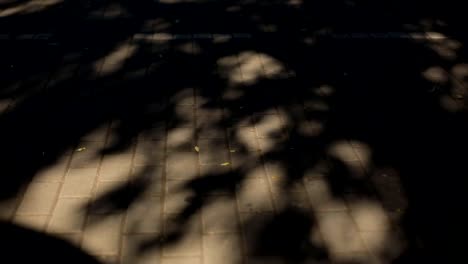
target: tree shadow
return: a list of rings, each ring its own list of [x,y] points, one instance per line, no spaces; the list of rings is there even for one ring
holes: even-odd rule
[[[287,263],[371,263],[371,259],[355,253],[351,242],[343,246],[343,240],[355,241],[360,235],[352,233],[345,216],[351,215],[361,235],[380,234],[380,244],[362,236],[372,257],[385,263],[408,263],[435,258],[451,258],[463,252],[457,239],[464,230],[460,207],[465,187],[463,153],[466,146],[465,104],[466,72],[464,38],[460,32],[461,19],[455,7],[448,4],[350,1],[315,3],[299,1],[140,1],[117,1],[63,2],[43,7],[23,1],[8,3],[0,14],[1,29],[5,40],[1,39],[2,72],[0,98],[1,153],[3,181],[0,190],[2,200],[17,196],[43,170],[57,163],[65,155],[70,155],[69,168],[103,166],[106,158],[131,153],[131,178],[96,196],[81,207],[81,213],[95,215],[89,225],[98,224],[107,218],[126,214],[156,186],[159,196],[176,201],[183,192],[183,204],[172,211],[161,210],[162,218],[171,215],[162,232],[152,235],[137,248],[136,259],[152,249],[163,250],[181,243],[193,232],[192,224],[207,210],[224,199],[235,203],[241,219],[220,218],[219,222],[235,222],[240,226],[243,248],[239,259],[232,257],[233,262],[253,261]],[[381,206],[390,220],[388,229],[368,230],[373,222],[360,226],[360,213],[377,212]],[[99,140],[88,135],[103,126],[108,130]],[[172,190],[167,188],[168,180],[183,182]],[[399,232],[404,242],[385,239]],[[180,163],[173,168],[169,161],[173,155]],[[188,167],[195,156],[198,168]]]

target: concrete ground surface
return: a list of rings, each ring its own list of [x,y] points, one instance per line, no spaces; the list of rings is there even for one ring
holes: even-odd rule
[[[312,4],[301,1],[165,1],[133,3],[125,1],[92,1],[86,2],[32,1],[0,1],[0,54],[2,58],[0,85],[0,151],[2,183],[0,187],[1,245],[5,252],[3,258],[14,257],[21,263],[29,258],[51,263],[160,263],[164,264],[323,263],[417,263],[430,260],[453,264],[463,251],[463,238],[466,230],[463,203],[467,185],[464,155],[467,131],[465,95],[468,77],[464,41],[456,6],[447,3],[389,4],[376,5],[357,1],[337,1],[332,4]]]

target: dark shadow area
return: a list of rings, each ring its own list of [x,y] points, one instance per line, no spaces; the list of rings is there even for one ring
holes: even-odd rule
[[[28,262],[33,260],[50,263],[60,263],[64,262],[71,263],[78,263],[95,264],[100,263],[98,260],[82,251],[66,241],[43,233],[9,223],[2,222],[0,225],[0,229],[2,236],[0,244],[3,249],[2,258],[6,261]]]
[[[235,201],[239,191],[249,187],[252,171],[267,164],[279,166],[284,174],[278,184],[278,194],[273,191],[272,212],[241,212],[246,255],[261,262],[287,263],[372,263],[361,259],[334,259],[330,241],[316,242],[310,236],[321,225],[322,204],[296,204],[296,186],[320,175],[334,200],[344,200],[350,208],[366,203],[379,203],[390,216],[392,225],[382,233],[400,233],[405,242],[397,254],[385,247],[371,252],[383,263],[415,263],[433,260],[449,264],[464,255],[463,239],[467,233],[465,211],[467,184],[466,157],[468,128],[466,106],[468,71],[464,12],[461,4],[450,1],[324,1],[146,1],[13,1],[0,2],[0,152],[1,168],[0,200],[7,200],[20,195],[39,172],[58,163],[63,156],[72,155],[68,165],[80,168],[119,153],[132,152],[134,165],[141,160],[128,183],[118,185],[81,207],[83,212],[97,215],[92,223],[97,224],[114,214],[122,215],[146,195],[154,181],[168,200],[171,193],[190,192],[183,206],[171,221],[171,227],[142,243],[138,250],[143,255],[148,249],[169,247],[182,241],[191,223],[204,209],[217,203],[219,193]],[[35,255],[47,262],[96,263],[86,253],[46,234],[27,230],[10,223],[2,223],[0,232],[8,253]],[[208,161],[226,169],[206,171],[197,167],[198,177],[174,175],[186,181],[169,192],[164,185],[170,177],[168,173],[156,176],[155,159],[166,160],[166,171],[171,153],[192,151],[202,163],[206,149]],[[89,140],[89,134],[102,127],[108,128],[103,140]],[[135,151],[147,136],[152,144],[142,152]],[[162,131],[163,137],[154,133],[156,127]],[[156,157],[154,150],[162,152],[164,157]],[[249,132],[257,135],[252,143]],[[314,196],[306,185],[307,195]],[[283,126],[275,125],[279,117]],[[83,142],[94,142],[85,148]],[[230,161],[220,159],[224,154]]]

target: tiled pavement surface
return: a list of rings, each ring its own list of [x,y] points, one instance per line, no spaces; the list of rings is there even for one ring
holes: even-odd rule
[[[364,75],[347,60],[356,60],[359,55],[336,59],[350,50],[336,51],[342,45],[355,46],[354,42],[336,45],[334,41],[326,42],[328,53],[319,45],[317,54],[310,45],[318,40],[305,37],[299,44],[287,39],[258,39],[248,34],[160,34],[143,33],[132,35],[100,53],[99,49],[74,52],[54,51],[57,43],[39,44],[49,57],[45,68],[32,70],[20,63],[20,70],[10,70],[18,75],[4,81],[3,88],[15,96],[3,96],[0,102],[1,124],[8,129],[2,135],[25,141],[7,145],[6,150],[22,153],[24,147],[33,154],[24,154],[29,162],[35,152],[55,157],[34,169],[22,184],[15,184],[15,194],[1,200],[0,212],[3,219],[65,240],[105,263],[204,263],[390,263],[418,243],[419,235],[409,235],[404,222],[410,208],[409,189],[398,168],[407,168],[393,159],[406,156],[399,147],[409,142],[390,138],[400,130],[393,128],[393,112],[378,112],[392,104],[383,99],[381,109],[374,103],[360,107],[366,92],[374,96],[380,94],[363,88],[382,83],[385,75],[376,70]],[[452,67],[436,67],[430,61],[416,73],[426,79],[425,88],[439,96],[444,111],[461,112],[467,73],[465,64],[454,62]],[[426,49],[449,61],[455,45],[450,38],[404,38],[389,45],[404,50],[407,41],[424,51],[414,56],[425,61]],[[404,80],[410,82],[408,75],[393,69],[391,63],[403,63],[404,59],[391,61],[392,53],[382,58],[383,70],[404,76],[388,86]],[[438,91],[444,82],[453,86],[448,95]],[[21,128],[37,128],[39,136],[31,135],[35,131],[15,133]],[[383,136],[374,138],[372,133],[381,133],[379,126],[384,126]],[[409,102],[420,96],[408,93]],[[35,119],[31,125],[17,124]],[[402,99],[401,106],[405,109],[408,102]],[[36,115],[29,112],[47,108]],[[382,116],[392,124],[385,126]],[[409,120],[418,115],[410,113]]]

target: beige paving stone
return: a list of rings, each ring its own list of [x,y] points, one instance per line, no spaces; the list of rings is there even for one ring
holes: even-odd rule
[[[198,257],[166,257],[162,258],[162,264],[201,264],[201,259]]]
[[[186,227],[184,234],[178,241],[179,242],[166,245],[163,249],[163,257],[172,256],[201,256],[201,243],[202,238],[201,225],[200,221],[199,216],[194,216],[190,218],[188,223],[185,223]],[[180,228],[177,223],[175,219],[176,215],[169,214],[164,216],[165,226],[165,236],[169,236],[171,233]]]
[[[52,234],[52,235],[65,241],[77,247],[80,247],[82,237],[82,233],[64,234],[56,233]]]
[[[121,69],[127,59],[132,55],[136,48],[136,46],[132,45],[128,42],[124,42],[118,44],[112,51],[112,52],[107,55],[103,61],[101,60],[102,65],[98,68],[100,76],[104,76],[109,75],[116,72]]]
[[[65,175],[63,185],[60,193],[60,197],[91,197],[93,187],[97,177],[97,169],[93,168],[74,168],[69,170],[67,174]]]
[[[200,166],[200,174],[201,176],[214,175],[221,175],[226,174],[230,172],[232,168],[231,169],[231,164],[203,164],[201,165]]]
[[[249,85],[249,84],[253,84],[264,76],[264,69],[260,59],[257,53],[249,51],[244,51],[246,52],[241,52],[238,56],[238,61],[240,69],[242,76],[242,83]]]
[[[84,249],[85,249],[93,255],[114,255],[118,254],[120,247],[121,232],[122,222],[122,215],[107,215],[104,217],[101,215],[90,215],[87,222],[83,236],[83,240],[82,244]]]
[[[124,152],[113,154],[104,155],[101,166],[114,166],[127,167],[131,166],[133,153],[132,149],[129,149]]]
[[[228,149],[226,143],[223,139],[218,140],[216,139],[199,139],[198,143],[200,158],[200,164],[223,164],[230,161]]]
[[[237,209],[236,200],[229,196],[215,196],[209,204],[205,206],[202,210],[203,232],[206,234],[220,233],[239,232],[239,227]]]
[[[247,256],[246,264],[281,264],[285,263],[285,261],[277,257],[273,256]],[[317,262],[313,262],[310,264],[317,264]],[[310,263],[305,263],[308,264]]]
[[[362,240],[354,222],[348,212],[344,211],[338,211],[336,212],[326,212],[317,214],[317,221],[324,241],[328,249],[332,252],[342,253],[359,252],[365,252],[366,250]]]
[[[179,213],[183,210],[188,206],[189,206],[191,202],[194,195],[193,191],[185,187],[186,181],[176,180],[168,180],[166,183],[166,194],[164,208],[164,213]]]
[[[125,180],[129,178],[130,171],[133,159],[133,147],[125,151],[116,154],[108,155],[104,156],[100,167],[99,174],[99,179],[102,181]]]
[[[45,215],[50,214],[55,203],[58,192],[60,185],[59,183],[30,183],[20,204],[16,214],[21,215],[27,215],[25,214],[34,215]]]
[[[155,166],[164,164],[165,155],[164,152],[164,141],[139,141],[136,148],[134,160],[134,166],[144,166],[148,165]]]
[[[104,141],[83,141],[77,145],[77,147],[73,150],[73,154],[71,159],[70,166],[72,168],[97,168],[99,165],[101,157],[100,152],[104,146]]]
[[[26,227],[31,228],[38,231],[42,231],[44,230],[48,220],[49,215],[18,215],[14,218],[13,222]]]
[[[330,155],[344,162],[353,161],[359,161],[359,158],[354,150],[353,146],[348,142],[346,141],[338,141],[336,142],[335,142],[329,147],[328,152]]]
[[[79,233],[83,231],[85,220],[86,214],[86,210],[85,206],[89,199],[83,198],[62,198],[58,200],[54,210],[47,228],[47,232],[58,233]]]
[[[377,264],[381,262],[376,262],[376,259],[366,251],[361,251],[359,252],[334,252],[330,254],[330,257],[332,261],[332,263],[362,263]]]
[[[241,224],[244,241],[243,245],[243,249],[246,255],[250,256],[255,254],[255,250],[257,246],[260,241],[259,240],[260,236],[263,231],[265,226],[268,225],[275,216],[273,212],[252,212],[244,213],[240,213]]]
[[[234,169],[247,170],[252,167],[258,165],[261,161],[260,154],[256,151],[247,152],[235,150],[230,150],[231,162],[230,166]]]
[[[260,149],[259,142],[257,138],[256,134],[252,127],[247,127],[241,126],[241,127],[229,129],[229,146],[230,150],[234,150],[239,151],[244,150],[253,151],[257,151]]]
[[[127,216],[125,222],[124,232],[133,234],[138,233],[150,233],[161,234],[162,232],[163,221],[162,220],[162,201],[160,197],[154,197],[148,198],[144,197],[144,198],[136,202],[131,206],[127,212]]]
[[[167,158],[166,167],[166,179],[192,179],[198,176],[198,157],[197,152],[194,150],[190,152],[174,152],[169,154]]]
[[[139,186],[143,184],[145,189],[144,191],[144,195],[149,197],[156,196],[162,196],[164,192],[163,180],[164,168],[163,166],[134,166],[130,178],[130,184]]]
[[[130,165],[118,166],[106,165],[102,165],[99,171],[99,180],[102,181],[124,181],[129,179],[130,177],[131,167]]]
[[[165,139],[166,137],[166,126],[163,124],[155,124],[154,126],[146,130],[141,133],[140,134],[138,138],[139,141],[161,141]]]
[[[224,128],[213,125],[209,126],[198,126],[198,128],[197,135],[199,139],[225,139],[226,137],[226,132]]]
[[[369,145],[365,143],[357,141],[352,141],[350,142],[357,156],[365,168],[369,168],[372,164],[372,151]]]
[[[223,119],[224,115],[222,109],[213,109],[215,108],[205,109],[202,108],[198,110],[197,115],[197,125],[200,127],[208,126],[213,125],[219,124]]]
[[[266,54],[262,53],[257,53],[258,60],[261,62],[262,67],[264,71],[263,74],[268,78],[275,78],[292,76],[294,74],[290,70],[286,69],[285,65],[284,65],[279,61],[272,57]]]
[[[238,190],[238,200],[239,208],[240,212],[264,212],[273,211],[273,207],[270,193],[268,185],[266,178],[251,178],[243,181],[240,186]]]
[[[62,181],[67,169],[70,156],[64,156],[63,158],[51,166],[43,169],[38,172],[33,179],[34,182],[58,182]]]
[[[282,136],[283,131],[284,127],[284,124],[279,116],[280,115],[264,115],[256,118],[255,127],[258,138],[278,137]]]
[[[204,263],[207,264],[225,263],[227,264],[231,263],[233,264],[242,262],[242,251],[240,235],[238,234],[220,234],[218,235],[203,235],[203,249]]]
[[[196,130],[192,127],[176,127],[169,130],[168,129],[167,140],[167,150],[169,151],[173,151],[177,150],[182,151],[193,151],[193,149],[195,145],[195,136]]]
[[[273,151],[277,148],[275,147],[280,144],[280,141],[276,138],[257,138],[260,152],[263,154]]]
[[[148,264],[156,264],[161,263],[161,249],[159,248],[160,244],[160,236],[153,234],[130,234],[123,237],[122,254],[122,264],[131,264],[135,263]],[[140,251],[142,247],[146,247],[144,251]]]
[[[265,170],[267,174],[269,181],[273,197],[274,203],[276,208],[281,211],[281,208],[285,208],[289,206],[295,207],[295,208],[308,210],[310,208],[307,193],[303,181],[298,180],[289,184],[288,180],[288,176],[287,172],[282,163],[277,163],[269,162],[265,164]]]
[[[341,211],[347,209],[346,204],[342,198],[336,197],[332,194],[330,189],[326,180],[322,179],[314,179],[316,180],[306,181],[305,183],[305,187],[309,197],[310,204],[315,210],[320,212],[325,211]]]
[[[361,232],[361,236],[369,252],[379,261],[375,263],[391,263],[403,253],[407,245],[407,244],[400,232],[396,230],[388,230],[385,231]]]
[[[170,118],[169,123],[171,126],[180,127],[189,127],[193,128],[195,124],[195,113],[194,115],[195,110],[194,106],[188,105],[175,105],[174,108],[174,115]]]
[[[277,211],[281,211],[287,208],[295,208],[301,210],[306,211],[310,210],[310,208],[307,194],[304,192],[284,192],[280,193],[277,193],[273,195],[273,200]]]
[[[256,166],[246,172],[245,177],[247,179],[258,179],[267,180],[267,175],[264,166],[261,164],[257,164]]]
[[[389,230],[391,227],[390,219],[387,213],[381,205],[377,201],[369,200],[356,200],[348,202],[350,210],[350,213],[354,220],[357,226],[360,231],[380,231]]]
[[[119,262],[119,256],[115,254],[111,254],[113,255],[98,255],[96,256],[99,261],[100,261],[104,264],[118,264]]]
[[[130,187],[127,181],[97,181],[94,191],[90,211],[93,214],[112,214],[121,213],[125,208],[120,206],[119,196],[125,199]]]

